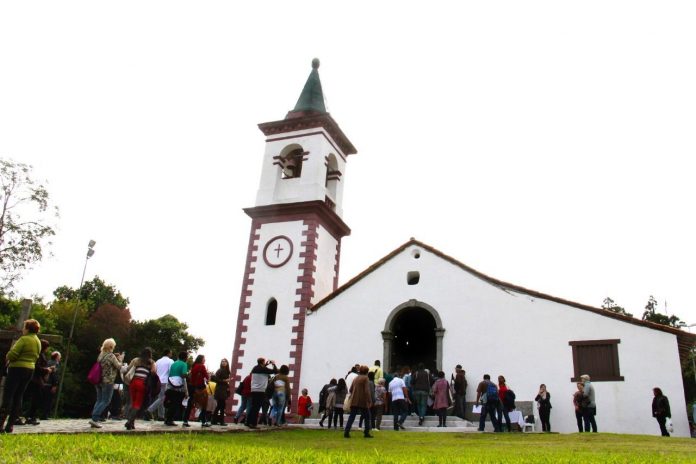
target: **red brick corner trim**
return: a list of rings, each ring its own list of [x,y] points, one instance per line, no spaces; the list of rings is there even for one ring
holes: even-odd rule
[[[230,388],[233,392],[236,384],[242,380],[242,372],[243,366],[241,362],[241,358],[244,354],[243,346],[246,342],[245,334],[248,330],[247,321],[249,318],[247,311],[250,307],[250,298],[253,291],[249,288],[254,282],[253,276],[256,270],[255,263],[257,260],[258,242],[260,238],[259,231],[261,225],[260,221],[252,220],[245,269],[240,298],[234,346],[231,359],[230,368],[231,372],[230,381]],[[236,396],[232,393],[226,403],[226,410],[231,413],[232,407],[237,403]]]
[[[301,233],[305,239],[301,244],[302,251],[299,256],[305,260],[300,261],[299,267],[300,273],[297,280],[300,287],[296,290],[298,298],[295,304],[296,311],[292,318],[299,323],[292,328],[291,349],[289,354],[290,362],[289,367],[293,373],[290,379],[292,386],[291,392],[292,400],[292,412],[297,413],[297,399],[299,398],[302,362],[306,313],[310,306],[314,292],[313,287],[315,283],[314,275],[316,271],[318,229],[320,223],[315,219],[304,219],[304,225],[308,228]]]

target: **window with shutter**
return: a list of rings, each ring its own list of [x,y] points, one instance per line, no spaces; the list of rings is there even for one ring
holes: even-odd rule
[[[592,381],[623,381],[624,377],[620,375],[618,348],[621,339],[611,339],[609,340],[598,340],[570,341],[569,344],[572,348],[572,352],[574,369],[574,376],[570,381],[575,382],[580,381],[580,376],[586,374],[590,375]]]

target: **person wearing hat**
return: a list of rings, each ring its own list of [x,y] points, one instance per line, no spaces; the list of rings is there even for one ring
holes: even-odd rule
[[[451,375],[451,383],[454,394],[454,415],[464,419],[465,413],[465,400],[467,384],[465,372],[460,364],[458,364],[455,369],[455,373]]]

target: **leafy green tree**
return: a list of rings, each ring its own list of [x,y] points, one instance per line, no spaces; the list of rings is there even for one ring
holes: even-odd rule
[[[0,296],[0,329],[11,330],[15,328],[17,320],[21,312],[22,300]],[[46,305],[41,298],[33,299],[30,317],[39,321],[41,325],[41,333],[58,334],[53,316]]]
[[[665,314],[658,313],[657,311],[658,301],[651,295],[645,307],[645,310],[642,317],[642,320],[648,321],[672,327],[679,328],[684,327],[686,324],[675,315],[669,316]]]
[[[74,301],[79,301],[86,307],[87,311],[90,316],[100,307],[105,304],[111,304],[121,308],[127,308],[129,303],[129,299],[125,297],[112,285],[108,285],[96,275],[92,280],[83,283],[82,287],[77,290],[67,286],[62,286],[56,289],[53,293],[57,301],[63,302]]]
[[[603,309],[631,317],[633,317],[633,314],[629,313],[622,307],[616,304],[612,298],[608,297],[604,299],[602,306]]]
[[[148,346],[153,349],[153,353],[156,357],[166,349],[172,349],[175,353],[184,350],[196,351],[205,344],[204,340],[188,333],[188,324],[181,322],[175,317],[169,314],[156,319],[149,320],[142,322],[134,321],[134,336],[132,341],[138,353],[143,347]]]
[[[44,185],[35,181],[32,177],[32,166],[0,158],[0,294],[11,294],[14,285],[21,277],[21,273],[43,258],[45,249],[50,243],[50,239],[55,233],[52,224],[53,219],[58,216],[58,209],[49,205],[49,194]]]
[[[0,295],[0,329],[10,330],[14,328],[21,311],[21,302],[18,300],[8,298]]]

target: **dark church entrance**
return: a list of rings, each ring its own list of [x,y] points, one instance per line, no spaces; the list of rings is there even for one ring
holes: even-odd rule
[[[391,328],[393,336],[391,355],[389,366],[393,369],[408,366],[413,370],[421,362],[429,369],[436,369],[437,361],[436,321],[428,310],[418,307],[408,307],[401,310],[395,318]]]

